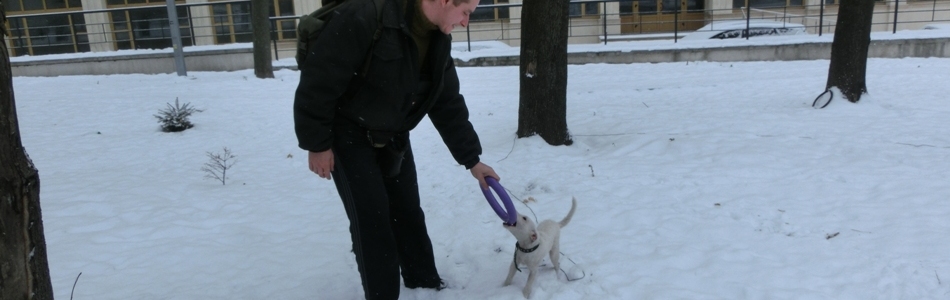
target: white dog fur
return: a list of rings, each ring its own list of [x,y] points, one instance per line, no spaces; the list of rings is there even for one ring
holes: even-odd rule
[[[516,224],[512,225],[504,224],[505,228],[515,236],[517,240],[515,254],[506,279],[504,285],[510,285],[518,265],[526,265],[529,271],[526,285],[523,291],[524,298],[530,298],[532,287],[536,278],[539,266],[547,252],[556,272],[560,269],[559,260],[560,254],[559,249],[560,229],[569,223],[575,211],[576,205],[576,199],[572,199],[572,206],[566,217],[559,222],[551,220],[545,220],[537,225],[527,216],[520,214]]]

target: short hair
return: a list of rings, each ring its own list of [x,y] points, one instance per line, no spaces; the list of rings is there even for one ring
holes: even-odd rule
[[[451,0],[453,1],[453,5],[458,6],[463,4],[468,3],[471,1],[476,1],[474,0]]]

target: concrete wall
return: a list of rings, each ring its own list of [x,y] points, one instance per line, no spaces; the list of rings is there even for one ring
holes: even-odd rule
[[[63,59],[16,62],[11,62],[12,76],[47,76],[80,75],[133,74],[151,74],[176,73],[173,53],[159,53]],[[253,69],[253,48],[241,48],[239,49],[231,49],[196,51],[185,52],[185,63],[187,71],[231,71]]]

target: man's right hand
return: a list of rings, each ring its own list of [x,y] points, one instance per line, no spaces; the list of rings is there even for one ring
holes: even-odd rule
[[[308,152],[308,158],[309,168],[312,172],[316,173],[319,177],[327,179],[331,179],[331,173],[334,169],[334,158],[332,150],[330,149],[320,152]]]

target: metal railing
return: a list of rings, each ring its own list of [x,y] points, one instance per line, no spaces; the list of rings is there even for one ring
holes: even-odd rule
[[[686,32],[693,32],[708,24],[721,21],[739,21],[766,20],[803,25],[809,33],[821,35],[833,31],[837,17],[836,6],[816,5],[714,9],[687,9],[657,7],[658,11],[647,12],[621,11],[617,7],[634,7],[631,0],[573,0],[568,34],[572,43],[606,43],[613,41],[655,39],[668,39],[674,44]],[[6,37],[12,56],[133,49],[158,49],[172,47],[171,32],[165,5],[34,14],[7,15],[11,36]],[[204,3],[176,4],[183,46],[213,45],[251,42],[250,0],[233,0]],[[950,22],[950,0],[888,0],[876,2],[872,30],[895,32],[900,29],[916,29],[928,23]],[[474,16],[487,16],[486,20],[472,20],[466,30],[453,32],[455,41],[467,42],[471,52],[471,42],[486,41],[500,41],[510,44],[520,43],[521,17],[518,9],[522,3],[479,6]],[[277,16],[269,18],[275,58],[294,56],[297,16]]]
[[[573,16],[570,21],[568,36],[577,40],[586,40],[590,43],[627,40],[668,39],[674,44],[686,32],[701,30],[716,31],[715,25],[710,29],[701,29],[708,24],[724,21],[744,21],[747,25],[742,31],[741,36],[748,38],[752,20],[764,20],[803,25],[808,33],[821,35],[825,33],[833,33],[838,15],[836,9],[838,5],[826,5],[824,0],[819,4],[813,5],[715,9],[682,9],[678,6],[663,12],[647,14],[607,10],[607,4],[617,2],[630,2],[630,0],[575,0],[570,3],[598,3],[601,11],[598,15]],[[876,1],[871,31],[890,31],[895,34],[897,30],[910,29],[917,29],[928,23],[950,22],[950,0],[888,0]],[[494,23],[494,26],[481,26],[480,21],[474,21],[456,41],[469,41],[468,51],[471,51],[471,42],[486,41],[502,41],[510,44],[518,41],[517,35],[504,33],[520,30],[521,19],[512,14],[512,18],[501,20],[490,20],[484,24]],[[480,5],[477,9],[508,9],[521,6],[521,4]],[[597,17],[596,23],[589,18]]]

